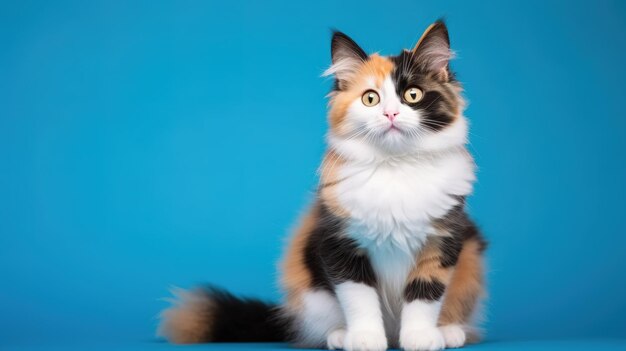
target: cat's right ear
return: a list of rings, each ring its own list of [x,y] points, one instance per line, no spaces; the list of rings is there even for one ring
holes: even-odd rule
[[[336,86],[339,90],[344,89],[350,80],[358,71],[361,64],[367,60],[368,56],[365,52],[358,44],[345,34],[334,30],[331,42],[331,51],[332,65],[324,72],[323,76],[328,76],[333,75],[336,80]]]

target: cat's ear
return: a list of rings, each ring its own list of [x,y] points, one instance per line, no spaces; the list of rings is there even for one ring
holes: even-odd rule
[[[362,48],[358,44],[345,34],[334,30],[331,42],[331,51],[332,65],[324,72],[324,76],[328,76],[333,75],[336,79],[336,84],[339,89],[343,89],[350,80],[358,71],[361,64],[367,60],[368,56]]]
[[[413,50],[413,56],[417,63],[425,70],[434,74],[438,77],[444,80],[448,80],[449,76],[448,65],[450,60],[453,56],[450,46],[450,42],[447,28],[443,20],[438,20],[427,28]]]

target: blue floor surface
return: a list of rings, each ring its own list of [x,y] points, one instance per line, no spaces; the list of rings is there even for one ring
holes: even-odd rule
[[[92,342],[60,343],[27,343],[2,346],[0,349],[10,351],[38,351],[42,350],[77,351],[98,351],[102,350],[129,351],[133,350],[142,351],[161,351],[165,350],[194,351],[233,351],[237,350],[246,351],[262,350],[266,351],[281,350],[295,350],[286,344],[278,343],[222,343],[191,345],[173,345],[162,342],[147,342],[112,343]],[[607,350],[626,350],[626,339],[621,340],[615,339],[583,339],[579,340],[555,340],[521,341],[486,341],[480,344],[466,346],[463,350],[482,350],[486,351],[497,350],[522,350],[526,351],[559,350],[584,350],[588,351]]]

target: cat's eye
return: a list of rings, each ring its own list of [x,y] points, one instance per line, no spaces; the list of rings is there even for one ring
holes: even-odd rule
[[[367,90],[362,96],[362,103],[366,106],[371,107],[377,105],[380,101],[380,99],[379,94],[372,90]]]
[[[416,87],[411,87],[407,89],[406,89],[404,94],[403,96],[405,101],[409,103],[416,103],[420,101],[423,97],[424,94],[422,90]]]

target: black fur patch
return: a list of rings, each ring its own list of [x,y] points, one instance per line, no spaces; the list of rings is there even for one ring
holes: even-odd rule
[[[463,246],[463,241],[457,236],[443,237],[440,243],[441,257],[441,261],[440,263],[443,268],[447,268],[453,266],[455,266],[458,261],[459,256]]]
[[[280,309],[276,306],[256,299],[238,298],[224,290],[209,285],[203,291],[213,302],[206,312],[211,317],[212,328],[208,336],[212,342],[271,342],[286,341],[289,321],[280,313]]]
[[[332,31],[331,48],[331,57],[334,63],[336,63],[336,59],[342,59],[336,55],[343,50],[345,50],[355,57],[363,61],[367,61],[368,57],[367,53],[352,39],[346,34],[336,30]]]
[[[448,100],[444,94],[437,90],[430,90],[424,89],[424,85],[435,86],[440,86],[440,91],[449,91],[442,85],[446,82],[440,82],[433,78],[431,73],[423,71],[420,65],[415,61],[415,55],[407,51],[403,51],[400,55],[389,58],[394,62],[395,68],[392,75],[396,88],[396,93],[403,103],[415,110],[422,111],[424,116],[423,125],[427,128],[433,131],[438,131],[444,128],[454,120],[452,113],[453,107],[453,102]],[[408,103],[403,99],[404,91],[410,87],[417,87],[424,90],[424,97],[416,103]],[[450,72],[449,77],[454,77]]]
[[[483,252],[487,247],[487,242],[482,235],[474,222],[468,216],[464,209],[465,199],[461,198],[461,203],[452,209],[442,218],[438,220],[438,225],[443,227],[450,233],[451,237],[446,237],[441,240],[441,244],[442,256],[441,263],[443,267],[447,267],[454,266],[457,262],[459,255],[464,243],[469,240],[476,240],[479,244],[480,251]]]
[[[404,292],[404,297],[407,302],[410,302],[418,299],[428,301],[436,301],[440,299],[443,295],[445,291],[445,285],[441,282],[437,280],[427,281],[420,279],[415,279],[406,286]]]
[[[331,55],[332,63],[334,64],[348,55],[352,58],[365,62],[368,58],[367,53],[353,40],[345,34],[339,31],[333,31],[331,42]],[[342,91],[342,83],[337,79],[335,79],[332,91]]]
[[[322,260],[324,264],[328,277],[333,284],[338,284],[347,281],[362,283],[372,286],[376,285],[376,277],[367,254],[357,246],[357,243],[352,239],[332,235],[322,240],[320,247]]]
[[[333,291],[333,286],[346,281],[352,281],[372,286],[376,285],[376,277],[367,254],[359,248],[355,240],[342,236],[344,226],[342,220],[334,215],[324,206],[320,204],[319,210],[320,214],[317,224],[310,236],[305,249],[305,263],[311,273],[313,286]]]
[[[323,239],[343,230],[343,224],[341,219],[331,215],[325,207],[318,204],[320,213],[315,227],[309,238],[305,247],[304,258],[306,266],[311,274],[312,284],[314,287],[326,289],[332,291],[332,285],[327,275],[322,258],[321,253],[322,248],[321,245]]]

